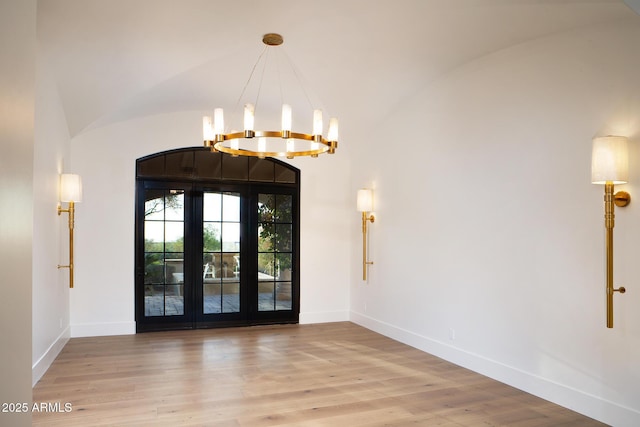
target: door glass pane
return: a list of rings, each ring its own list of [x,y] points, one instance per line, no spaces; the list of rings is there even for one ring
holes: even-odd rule
[[[219,153],[213,153],[209,150],[204,151],[199,151],[195,153],[195,169],[200,178],[206,178],[216,180],[221,179],[221,165],[222,161],[221,156],[215,154],[221,154]]]
[[[292,288],[291,282],[278,282],[276,288],[276,293],[275,297],[276,303],[276,310],[292,310]]]
[[[270,194],[259,194],[258,203],[258,216],[260,222],[269,222],[274,220],[273,216],[275,212],[275,196]]]
[[[274,275],[276,280],[282,280],[291,281],[291,273],[292,257],[291,253],[275,253],[275,273]]]
[[[157,221],[145,220],[145,228],[144,232],[145,236],[145,252],[164,252],[164,221]]]
[[[203,310],[205,314],[210,314],[221,313],[221,305],[222,301],[221,292],[221,285],[220,281],[205,281],[203,288],[204,310]]]
[[[205,192],[203,199],[203,252],[202,257],[203,291],[203,314],[232,313],[240,312],[240,252],[241,248],[240,229],[240,193],[225,193]]]
[[[222,288],[223,296],[222,301],[223,303],[222,308],[222,312],[225,313],[240,312],[240,302],[239,298],[240,294],[240,284],[237,282],[231,282],[229,283],[224,283]]]
[[[184,252],[184,221],[170,221],[172,222],[165,221],[165,252],[177,252],[181,253]]]
[[[184,192],[181,190],[169,190],[165,196],[165,220],[184,221]]]
[[[276,164],[275,167],[275,181],[282,183],[296,183],[296,173],[289,169],[284,166]]]
[[[206,222],[203,226],[203,248],[204,252],[217,252],[221,250],[221,242],[222,230],[221,223],[217,222]]]
[[[203,204],[204,204],[203,213],[203,217],[204,221],[222,221],[222,212],[221,208],[222,204],[222,193],[214,193],[208,192],[204,193]]]
[[[291,252],[292,246],[292,224],[277,224],[275,227],[276,247],[276,251],[281,252]]]
[[[240,247],[240,222],[235,222],[231,223],[229,222],[222,222],[222,250],[226,252],[235,252],[239,251]]]
[[[146,190],[145,195],[145,220],[164,220],[164,190]]]
[[[222,219],[226,222],[234,222],[238,223],[240,220],[240,198],[238,194],[230,193],[224,193],[222,199],[223,211],[223,215]]]
[[[243,156],[235,157],[227,155],[222,156],[222,178],[225,179],[238,180],[242,180],[246,181],[248,178],[248,157]]]
[[[275,311],[274,301],[275,303],[274,282],[272,281],[263,281],[259,280],[258,285],[258,311]]]
[[[274,182],[275,179],[274,174],[274,164],[270,161],[266,161],[254,157],[249,159],[249,179],[253,181]]]
[[[144,255],[145,317],[184,315],[184,192],[180,190],[163,190],[147,189],[145,194],[144,247]]]
[[[258,254],[258,281],[273,281],[275,277],[275,253],[266,253],[262,252]]]
[[[292,310],[292,289],[291,285],[293,262],[293,221],[292,205],[293,199],[291,195],[259,194],[257,207],[258,213],[258,286],[257,296],[258,300],[258,311],[265,311]]]
[[[164,156],[159,156],[152,158],[148,159],[143,162],[138,162],[138,177],[151,176],[149,177],[161,175],[161,177],[164,173],[164,168],[165,162]]]
[[[292,205],[293,199],[291,195],[276,195],[276,207],[277,217],[279,222],[288,223],[292,223]]]
[[[259,253],[271,253],[275,248],[275,242],[273,238],[275,234],[275,224],[271,223],[260,223],[258,227],[258,249]]]

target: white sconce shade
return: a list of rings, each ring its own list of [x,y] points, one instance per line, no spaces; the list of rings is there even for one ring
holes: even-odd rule
[[[82,202],[82,184],[80,176],[76,174],[62,174],[60,177],[60,202]]]
[[[615,184],[623,184],[628,182],[628,141],[626,137],[618,136],[607,136],[603,137],[598,137],[593,139],[592,157],[592,184],[605,184],[608,182]]]
[[[370,189],[359,189],[357,195],[357,210],[360,212],[371,212],[373,209],[373,191]]]
[[[253,104],[245,104],[244,111],[244,130],[247,131],[253,131],[254,129],[254,114],[255,108]]]

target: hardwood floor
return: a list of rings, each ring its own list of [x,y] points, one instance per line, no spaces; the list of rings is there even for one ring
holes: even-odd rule
[[[123,336],[72,339],[33,390],[33,402],[49,404],[50,412],[34,412],[33,426],[349,426],[588,426],[604,425],[591,419],[449,363],[348,322],[327,324],[266,326],[249,328],[162,332]]]

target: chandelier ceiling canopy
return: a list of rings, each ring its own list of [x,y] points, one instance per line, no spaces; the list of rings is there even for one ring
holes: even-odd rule
[[[314,108],[300,80],[299,74],[288,59],[284,61],[270,60],[272,50],[283,44],[283,38],[280,34],[270,33],[264,35],[262,40],[265,47],[253,67],[236,105],[237,110],[252,82],[256,70],[260,70],[257,92],[252,101],[244,103],[243,118],[243,130],[227,130],[223,108],[215,108],[213,116],[203,116],[203,137],[205,146],[210,147],[212,151],[218,151],[236,156],[269,157],[281,157],[292,158],[302,156],[316,157],[324,153],[334,154],[338,144],[338,121],[335,117],[329,119],[327,131],[324,135],[324,115],[322,109]],[[257,114],[264,112],[259,108],[267,103],[261,103],[260,96],[268,65],[275,65],[279,88],[281,107],[281,122],[278,130],[255,130],[255,119]],[[293,72],[294,78],[301,87],[310,106],[309,113],[309,132],[298,132],[293,130],[293,110],[290,102],[286,100],[282,85],[282,62],[286,62]]]

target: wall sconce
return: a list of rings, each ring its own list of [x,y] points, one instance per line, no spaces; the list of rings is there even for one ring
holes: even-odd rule
[[[592,163],[592,184],[604,184],[605,194],[604,198],[605,210],[606,245],[606,328],[613,328],[613,296],[615,292],[625,293],[626,289],[622,287],[615,289],[613,283],[613,246],[614,206],[623,207],[630,203],[630,195],[622,190],[614,194],[614,185],[628,183],[628,141],[626,137],[618,136],[607,136],[593,138]]]
[[[372,224],[375,220],[375,216],[372,212],[373,208],[373,190],[369,189],[359,189],[357,195],[357,210],[362,213],[362,222],[363,244],[363,280],[367,281],[367,266],[373,264],[373,261],[368,261],[367,252],[367,223],[369,220]]]
[[[60,177],[60,204],[58,204],[57,211],[58,215],[64,212],[68,213],[69,239],[69,265],[58,265],[58,269],[63,268],[69,268],[70,276],[69,283],[69,287],[73,289],[74,277],[73,244],[74,238],[74,226],[75,202],[82,202],[82,185],[80,176],[75,174],[62,174]],[[63,209],[61,205],[64,202],[68,203],[68,209]]]

